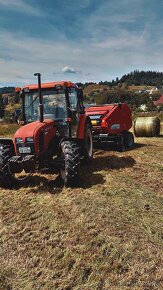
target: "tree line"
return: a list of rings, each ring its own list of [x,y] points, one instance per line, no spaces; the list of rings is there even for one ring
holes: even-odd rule
[[[119,87],[115,87],[111,89],[109,89],[105,88],[101,90],[96,90],[91,92],[88,96],[84,96],[84,98],[85,102],[92,103],[100,104],[115,103],[127,103],[134,111],[139,109],[142,105],[145,105],[148,110],[152,110],[156,109],[153,103],[153,101],[158,99],[161,95],[159,93],[151,95],[150,96],[147,92],[141,93],[137,93],[130,91],[125,88]]]
[[[160,87],[158,86],[163,86],[163,72],[149,71],[142,71],[136,70],[134,71],[124,75],[119,79],[118,77],[110,82],[106,81],[104,82],[99,82],[99,84],[104,84],[109,86],[112,87],[118,84],[124,84],[127,86],[135,85],[136,86],[146,85],[149,86],[155,86]]]

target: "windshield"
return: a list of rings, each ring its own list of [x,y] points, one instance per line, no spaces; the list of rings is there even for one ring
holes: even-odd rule
[[[55,91],[49,90],[51,91],[42,91],[43,104],[44,110],[44,118],[46,119],[50,119],[61,120],[67,117],[66,100],[64,91]],[[38,110],[39,102],[38,92],[31,92],[25,94],[25,109],[26,121],[29,122],[40,119],[39,118],[39,114]]]

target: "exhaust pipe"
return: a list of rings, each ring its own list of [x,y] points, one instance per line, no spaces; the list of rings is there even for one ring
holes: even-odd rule
[[[41,73],[35,73],[34,76],[38,76],[38,89],[39,103],[39,121],[42,122],[44,121],[43,110],[43,102],[41,90]]]

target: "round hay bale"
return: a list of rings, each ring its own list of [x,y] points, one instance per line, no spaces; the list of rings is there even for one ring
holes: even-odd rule
[[[160,132],[160,121],[158,117],[138,117],[134,122],[134,133],[136,137],[152,137],[159,136]]]
[[[163,122],[161,122],[160,125],[160,135],[163,136]]]

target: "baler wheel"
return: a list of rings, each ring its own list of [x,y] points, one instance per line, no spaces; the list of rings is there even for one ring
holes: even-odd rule
[[[130,132],[126,132],[125,131],[123,140],[125,148],[125,149],[129,149],[133,148],[134,144],[134,137],[132,133]]]
[[[8,145],[0,144],[0,185],[9,187],[10,186],[13,184],[14,179],[12,175],[10,173],[8,167],[8,161],[13,155],[13,150],[10,145]]]
[[[119,141],[116,145],[116,148],[118,152],[125,152],[125,148],[126,150],[124,143],[124,138],[122,137],[120,141],[120,143]]]
[[[60,171],[60,175],[63,180],[65,186],[72,187],[70,186],[75,186],[79,183],[78,182],[80,167],[80,161],[79,148],[75,142],[69,141],[63,141],[61,145],[61,157],[64,158],[64,166],[61,167]]]

